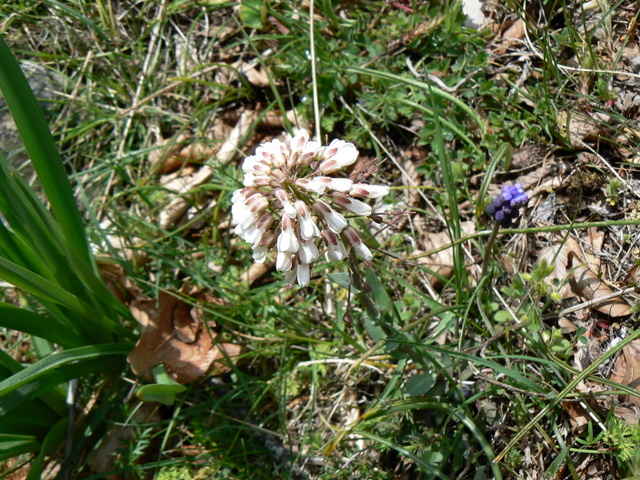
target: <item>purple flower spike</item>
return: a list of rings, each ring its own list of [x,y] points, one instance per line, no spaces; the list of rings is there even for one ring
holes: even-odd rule
[[[512,225],[512,221],[519,216],[519,209],[525,205],[529,199],[520,183],[516,183],[513,185],[505,185],[502,189],[502,193],[493,200],[486,208],[486,212],[501,224],[503,228],[508,228]]]

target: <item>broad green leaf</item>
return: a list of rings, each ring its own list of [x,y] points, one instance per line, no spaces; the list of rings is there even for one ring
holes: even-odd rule
[[[375,271],[368,266],[365,270],[365,279],[371,290],[369,294],[378,310],[391,312],[393,308],[392,302],[384,286]]]
[[[176,396],[186,390],[187,387],[178,384],[178,385],[151,384],[142,386],[136,391],[136,395],[142,402],[156,402],[171,406],[175,403]]]
[[[404,388],[405,394],[411,396],[420,396],[425,394],[435,385],[436,381],[436,376],[431,373],[420,373],[412,376],[407,382]]]
[[[240,17],[245,26],[252,28],[259,29],[263,27],[266,16],[266,11],[265,0],[242,0],[240,7]]]
[[[45,339],[57,344],[65,348],[72,348],[86,345],[86,341],[79,334],[60,322],[54,317],[36,313],[10,304],[0,302],[0,326],[19,331]]]

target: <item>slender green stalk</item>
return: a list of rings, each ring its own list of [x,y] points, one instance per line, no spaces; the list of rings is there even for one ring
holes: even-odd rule
[[[489,238],[486,244],[484,253],[483,260],[482,270],[480,278],[483,279],[487,272],[491,257],[491,253],[500,228],[500,223],[496,221],[492,230]]]

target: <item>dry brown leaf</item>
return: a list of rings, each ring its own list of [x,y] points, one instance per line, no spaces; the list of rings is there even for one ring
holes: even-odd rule
[[[617,359],[611,375],[609,379],[630,387],[636,390],[640,391],[640,340],[635,340],[623,348],[622,353]],[[623,400],[627,400],[636,406],[640,408],[640,397],[631,395],[632,396],[624,396]]]
[[[609,115],[599,112],[586,112],[576,111],[570,112],[562,111],[558,113],[557,120],[558,128],[562,131],[568,132],[569,140],[574,147],[581,147],[590,142],[596,142],[603,138],[608,138],[611,133],[611,125],[616,123]]]
[[[572,270],[569,276],[569,283],[574,294],[585,300],[595,300],[613,294],[613,289],[608,285],[596,274],[589,268],[589,264],[585,262],[580,262],[580,257],[573,251],[569,251],[567,259],[567,269]],[[600,302],[592,307],[596,310],[612,317],[619,317],[632,314],[630,305],[617,297]]]
[[[570,422],[572,427],[574,431],[578,433],[582,433],[587,427],[591,420],[588,412],[584,406],[579,402],[575,402],[565,401],[567,402],[562,402],[562,404],[569,417]]]
[[[506,40],[522,40],[525,36],[525,32],[526,30],[524,21],[522,19],[518,19],[508,28],[502,33],[502,38]]]
[[[454,273],[453,266],[453,248],[449,248],[428,256],[421,256],[430,251],[435,250],[451,243],[451,239],[448,230],[434,234],[430,232],[423,241],[424,243],[425,252],[417,250],[412,254],[410,258],[415,258],[419,264],[423,265],[433,272],[433,274],[428,272],[426,274],[428,280],[434,288],[438,288],[443,284],[438,275],[446,279],[451,277]],[[475,223],[470,221],[461,223],[461,229],[464,234],[472,234],[475,230]]]
[[[191,382],[211,371],[219,374],[230,370],[226,358],[233,360],[241,353],[241,347],[233,344],[221,344],[216,342],[214,332],[210,329],[215,325],[212,321],[205,325],[202,309],[187,303],[173,295],[165,292],[160,292],[158,300],[152,299],[133,301],[130,308],[134,317],[140,323],[142,331],[140,339],[130,354],[128,360],[135,374],[150,378],[151,368],[163,362],[168,373],[178,382],[183,384]],[[213,300],[205,293],[193,293],[189,295],[196,300]],[[186,294],[186,285],[181,293]]]
[[[561,237],[555,245],[542,248],[538,256],[538,263],[545,259],[548,265],[555,265],[555,271],[546,279],[550,281],[557,280],[561,286],[559,293],[562,299],[577,297],[584,301],[598,299],[613,293],[613,289],[594,272],[600,271],[600,257],[592,253],[602,250],[604,233],[591,228],[586,243],[592,247],[584,250],[575,238],[569,237],[563,244]],[[612,317],[631,315],[631,308],[626,302],[619,298],[614,298],[593,305],[594,309]]]

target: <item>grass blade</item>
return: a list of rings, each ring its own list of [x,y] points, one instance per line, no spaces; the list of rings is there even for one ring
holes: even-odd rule
[[[18,63],[2,37],[0,39],[0,86],[38,176],[67,242],[88,265],[93,264],[82,218],[76,203],[63,163],[41,109]]]

